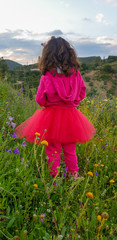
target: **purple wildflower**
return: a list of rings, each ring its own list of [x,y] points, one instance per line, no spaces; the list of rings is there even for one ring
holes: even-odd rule
[[[43,212],[40,216],[40,221],[43,222],[44,222],[45,214]]]
[[[24,142],[20,143],[24,146],[26,145],[26,142]]]
[[[19,96],[20,96],[20,94],[16,94]]]
[[[10,125],[10,122],[7,121],[6,124],[9,125]]]
[[[63,177],[66,177],[66,173],[65,174],[64,172]]]
[[[15,148],[13,151],[14,154],[19,154],[19,152],[18,148]]]
[[[102,148],[106,147],[104,146],[106,145],[102,145]]]
[[[66,167],[65,171],[67,172],[68,171],[68,167]]]
[[[96,172],[98,171],[95,171],[95,176],[99,176],[100,175]]]
[[[11,149],[6,149],[6,152],[8,152],[12,153],[12,149],[10,148]]]
[[[24,89],[25,88],[21,88],[20,91],[23,91]]]
[[[17,138],[17,136],[15,132],[9,136],[13,137],[11,138]]]
[[[12,122],[11,122],[11,125],[14,129],[16,125],[16,123]]]
[[[25,170],[28,166],[29,167],[27,163],[25,166]]]
[[[11,123],[14,118],[10,116],[9,117],[9,120]]]

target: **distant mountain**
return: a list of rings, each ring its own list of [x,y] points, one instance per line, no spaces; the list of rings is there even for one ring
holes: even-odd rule
[[[22,67],[23,65],[11,60],[5,59],[6,62],[9,69],[12,70],[13,70],[18,67]]]

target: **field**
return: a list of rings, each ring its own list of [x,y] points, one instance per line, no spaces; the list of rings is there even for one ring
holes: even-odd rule
[[[92,98],[87,97],[79,104],[79,109],[94,125],[97,131],[93,140],[83,144],[77,144],[76,150],[78,158],[79,172],[79,176],[75,181],[73,176],[68,176],[63,159],[64,159],[63,152],[61,155],[61,162],[60,173],[55,180],[50,176],[47,167],[47,158],[45,152],[45,145],[38,145],[25,142],[25,139],[19,140],[14,133],[14,128],[26,119],[32,115],[39,106],[35,102],[35,91],[33,99],[29,100],[28,92],[24,94],[22,89],[16,91],[8,84],[0,80],[0,126],[1,130],[0,135],[0,209],[0,240],[10,239],[29,240],[60,240],[64,239],[71,240],[75,240],[79,239],[84,240],[117,240],[117,187],[116,183],[117,181],[117,144],[117,126],[116,122],[117,116],[116,97],[100,99],[97,96]]]

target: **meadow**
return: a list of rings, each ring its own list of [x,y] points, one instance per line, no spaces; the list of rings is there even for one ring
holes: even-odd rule
[[[117,240],[117,184],[117,125],[116,121],[117,117],[116,97],[105,98],[93,97],[91,98],[87,97],[79,104],[79,109],[94,125],[97,131],[93,139],[86,143],[82,144],[77,143],[76,150],[78,158],[79,172],[79,176],[75,181],[73,176],[69,176],[65,167],[63,159],[65,158],[61,152],[61,165],[58,176],[54,180],[49,174],[47,166],[47,158],[45,152],[46,145],[42,144],[38,145],[33,145],[25,141],[25,139],[20,140],[14,133],[14,128],[26,119],[32,115],[35,111],[39,107],[35,101],[35,90],[33,93],[33,99],[30,99],[27,91],[24,95],[23,89],[14,90],[11,85],[0,80],[0,171],[0,240],[11,239],[24,240],[60,240],[64,239],[71,240],[75,240],[79,239],[84,240]]]

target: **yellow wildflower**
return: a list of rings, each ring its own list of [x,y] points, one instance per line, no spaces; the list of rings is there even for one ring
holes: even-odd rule
[[[93,177],[93,173],[90,171],[86,174]]]
[[[115,175],[117,175],[117,172],[114,172]]]
[[[114,183],[115,182],[112,178],[110,181],[110,183]]]
[[[92,192],[88,192],[86,195],[88,198],[93,199],[93,197],[94,197]]]
[[[0,110],[3,112],[6,110],[2,109]]]
[[[102,219],[103,217],[106,221],[109,217],[109,216],[107,212],[103,212],[102,215]]]
[[[104,167],[103,163],[102,165],[101,163],[101,167]]]
[[[36,132],[35,134],[36,136],[40,136],[40,133]]]
[[[100,165],[98,164],[94,164],[94,167],[98,167]]]
[[[8,104],[8,102],[5,103]]]
[[[98,221],[101,221],[101,215],[98,215],[97,218]]]
[[[37,188],[39,186],[36,184],[34,184],[33,187]]]
[[[103,142],[103,139],[100,139],[101,142]]]
[[[41,145],[43,145],[48,146],[48,142],[46,140],[42,140],[44,141],[41,141]]]

